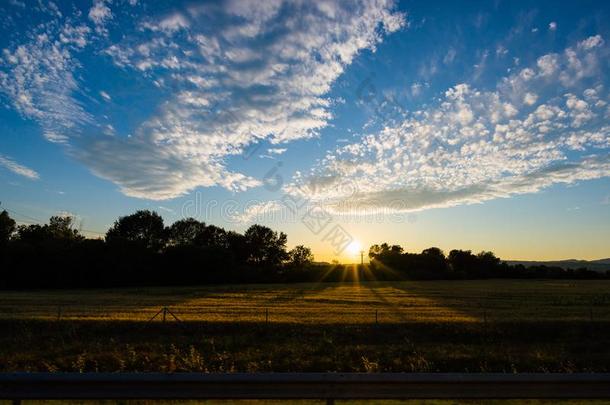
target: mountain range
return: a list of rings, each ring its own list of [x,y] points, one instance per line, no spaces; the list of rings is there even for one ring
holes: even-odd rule
[[[571,259],[554,261],[531,261],[511,260],[506,262],[512,265],[522,264],[527,267],[532,266],[538,266],[542,265],[552,267],[560,267],[566,269],[572,269],[587,268],[590,270],[602,272],[610,271],[610,258],[603,259],[586,261],[588,260]]]

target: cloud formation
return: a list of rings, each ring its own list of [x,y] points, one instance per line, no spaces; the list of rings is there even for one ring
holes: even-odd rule
[[[608,50],[601,36],[595,35],[582,41],[560,53],[540,56],[536,63],[500,80],[495,89],[487,91],[478,90],[466,84],[460,84],[448,89],[436,105],[413,113],[399,124],[387,126],[378,133],[365,136],[358,142],[345,145],[329,153],[324,160],[307,175],[299,175],[286,189],[290,192],[320,203],[337,212],[370,212],[376,209],[403,212],[468,203],[475,203],[516,194],[535,192],[551,185],[610,176],[610,135],[608,95],[604,82],[604,74],[608,68]]]
[[[72,136],[78,135],[80,126],[91,123],[92,118],[75,96],[80,91],[74,72],[79,65],[72,55],[87,45],[91,30],[88,26],[74,23],[69,19],[64,24],[56,20],[42,24],[26,37],[27,41],[11,49],[5,48],[0,59],[0,92],[8,98],[14,107],[23,117],[35,120],[40,123],[45,138],[52,142],[65,142]]]
[[[259,223],[264,221],[275,220],[279,219],[281,217],[285,221],[287,214],[285,205],[276,200],[272,200],[268,201],[253,201],[246,205],[246,207],[240,212],[234,212],[232,216],[228,220],[239,223]]]
[[[96,0],[81,11],[66,12],[50,5],[43,12],[54,19],[40,24],[5,49],[0,56],[0,92],[22,117],[38,121],[47,140],[65,145],[67,151],[101,177],[113,182],[125,195],[154,200],[172,199],[198,187],[219,186],[237,192],[261,185],[260,180],[230,168],[228,160],[261,142],[270,158],[283,154],[291,141],[316,137],[333,117],[333,103],[328,94],[336,80],[363,50],[374,50],[384,37],[406,26],[406,18],[390,0],[360,0],[352,2],[246,1],[194,4],[158,15],[134,19],[134,29],[121,29],[121,36],[108,34],[124,13],[115,8],[128,4]],[[559,52],[540,56],[533,64],[498,80],[495,86],[479,89],[465,82],[454,86],[417,112],[402,111],[399,119],[386,122],[383,130],[362,137],[357,143],[343,143],[305,175],[300,175],[284,190],[324,204],[337,212],[375,209],[408,211],[470,203],[541,190],[549,185],[609,176],[610,113],[607,77],[610,51],[602,35],[592,35]],[[128,134],[121,133],[122,126],[109,124],[102,112],[125,98],[111,86],[93,90],[84,83],[79,57],[87,52],[88,59],[102,58],[127,77],[139,77],[159,90],[158,106]],[[428,62],[439,66],[454,64],[457,51],[451,47],[442,60]],[[474,73],[474,84],[491,58],[483,50]],[[422,96],[423,83],[412,82],[407,90],[413,98]],[[4,167],[21,167],[10,159],[3,158]],[[498,47],[495,54],[507,55],[508,48]],[[274,208],[263,202],[265,211]],[[303,183],[312,190],[302,191]]]
[[[96,0],[85,13],[73,10],[73,16],[64,17],[58,9],[54,9],[54,19],[37,27],[20,43],[4,49],[0,66],[0,90],[23,117],[38,121],[47,140],[65,144],[70,154],[85,164],[96,174],[117,184],[124,195],[159,200],[180,196],[199,186],[218,186],[237,191],[260,185],[260,180],[227,169],[225,161],[230,156],[239,154],[249,145],[263,141],[279,145],[299,139],[315,137],[332,116],[327,94],[335,80],[363,49],[373,50],[385,35],[401,28],[405,23],[405,16],[397,12],[392,0],[360,0],[352,2],[248,1],[196,4],[161,15],[144,17],[134,21],[135,29],[121,31],[120,42],[111,44],[109,30],[120,3]],[[82,99],[101,98],[109,103],[113,99],[104,90],[90,95],[79,75],[79,56],[86,47],[96,57],[110,58],[116,67],[150,81],[165,95],[153,115],[139,125],[129,137],[119,134],[86,108]]]
[[[34,170],[16,162],[12,159],[6,156],[0,154],[0,165],[7,169],[16,174],[27,178],[31,180],[38,180],[40,177],[38,173]]]
[[[78,156],[100,176],[115,182],[126,195],[152,199],[164,199],[176,197],[198,186],[219,186],[238,191],[262,184],[257,179],[227,170],[224,161],[227,156],[239,154],[249,145],[264,140],[277,144],[316,136],[331,118],[330,103],[325,96],[332,84],[362,49],[374,49],[384,34],[396,31],[404,24],[404,15],[393,12],[393,2],[362,0],[354,3],[273,1],[269,2],[238,1],[215,5],[194,6],[183,12],[175,12],[155,20],[145,20],[139,27],[148,34],[144,38],[131,38],[107,48],[106,52],[117,66],[153,77],[159,85],[180,89],[160,107],[156,115],[143,123],[132,138],[98,138],[78,152]],[[212,21],[226,22],[219,26]]]
[[[107,22],[113,18],[112,13],[105,0],[95,0],[93,5],[90,9],[88,13],[88,18],[94,23],[96,32],[102,34],[106,34],[107,30],[105,26]]]

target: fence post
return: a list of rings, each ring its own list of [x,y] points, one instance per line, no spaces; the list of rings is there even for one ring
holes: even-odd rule
[[[375,313],[375,324],[378,324],[378,311],[376,308]]]
[[[269,319],[269,311],[267,307],[265,310],[265,323],[268,323]]]
[[[160,315],[162,315],[162,322],[165,322],[169,313],[176,321],[181,322],[179,318],[166,306],[164,306],[149,319],[148,322],[150,322],[157,318]]]

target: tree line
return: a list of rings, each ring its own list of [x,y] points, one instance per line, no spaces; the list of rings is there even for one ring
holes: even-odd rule
[[[583,278],[598,278],[607,276],[585,270],[567,271],[559,268],[510,266],[502,262],[489,251],[474,255],[468,251],[452,250],[447,257],[439,248],[426,249],[421,254],[405,253],[401,246],[384,244],[372,246],[369,251],[370,265],[354,267],[339,264],[315,263],[310,249],[301,245],[287,250],[287,235],[261,225],[252,225],[243,234],[225,229],[190,218],[180,220],[166,227],[162,217],[154,211],[142,210],[116,220],[103,239],[87,239],[75,228],[73,218],[64,216],[52,216],[47,224],[17,225],[6,210],[0,213],[0,289],[64,288],[241,283],[378,280],[520,277]]]
[[[242,234],[204,223],[192,218],[178,220],[170,226],[165,226],[162,217],[156,212],[142,210],[116,220],[103,239],[87,239],[74,228],[73,217],[52,216],[47,224],[17,225],[5,210],[0,215],[0,245],[1,261],[0,288],[55,288],[201,284],[236,282],[241,283],[282,281],[287,279],[286,272],[302,270],[314,260],[311,250],[303,245],[287,250],[287,234],[259,225],[252,225]]]
[[[377,274],[378,278],[383,274],[390,278],[401,277],[407,279],[479,279],[502,278],[540,278],[589,279],[610,278],[610,272],[600,273],[585,268],[573,269],[566,269],[559,267],[540,265],[526,267],[522,264],[510,265],[502,261],[491,251],[483,251],[475,255],[469,250],[451,250],[447,256],[440,248],[434,247],[423,250],[420,254],[405,252],[400,245],[391,245],[384,244],[371,246],[368,255],[371,260],[370,265],[371,271]]]

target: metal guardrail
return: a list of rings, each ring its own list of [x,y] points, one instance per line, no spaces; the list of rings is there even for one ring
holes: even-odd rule
[[[585,399],[610,398],[610,374],[494,374],[434,373],[383,373],[375,374],[353,373],[312,373],[216,374],[182,373],[168,374],[156,373],[0,373],[0,399],[9,399],[16,403],[24,399],[234,399],[324,399],[331,404],[336,399],[555,399]]]

